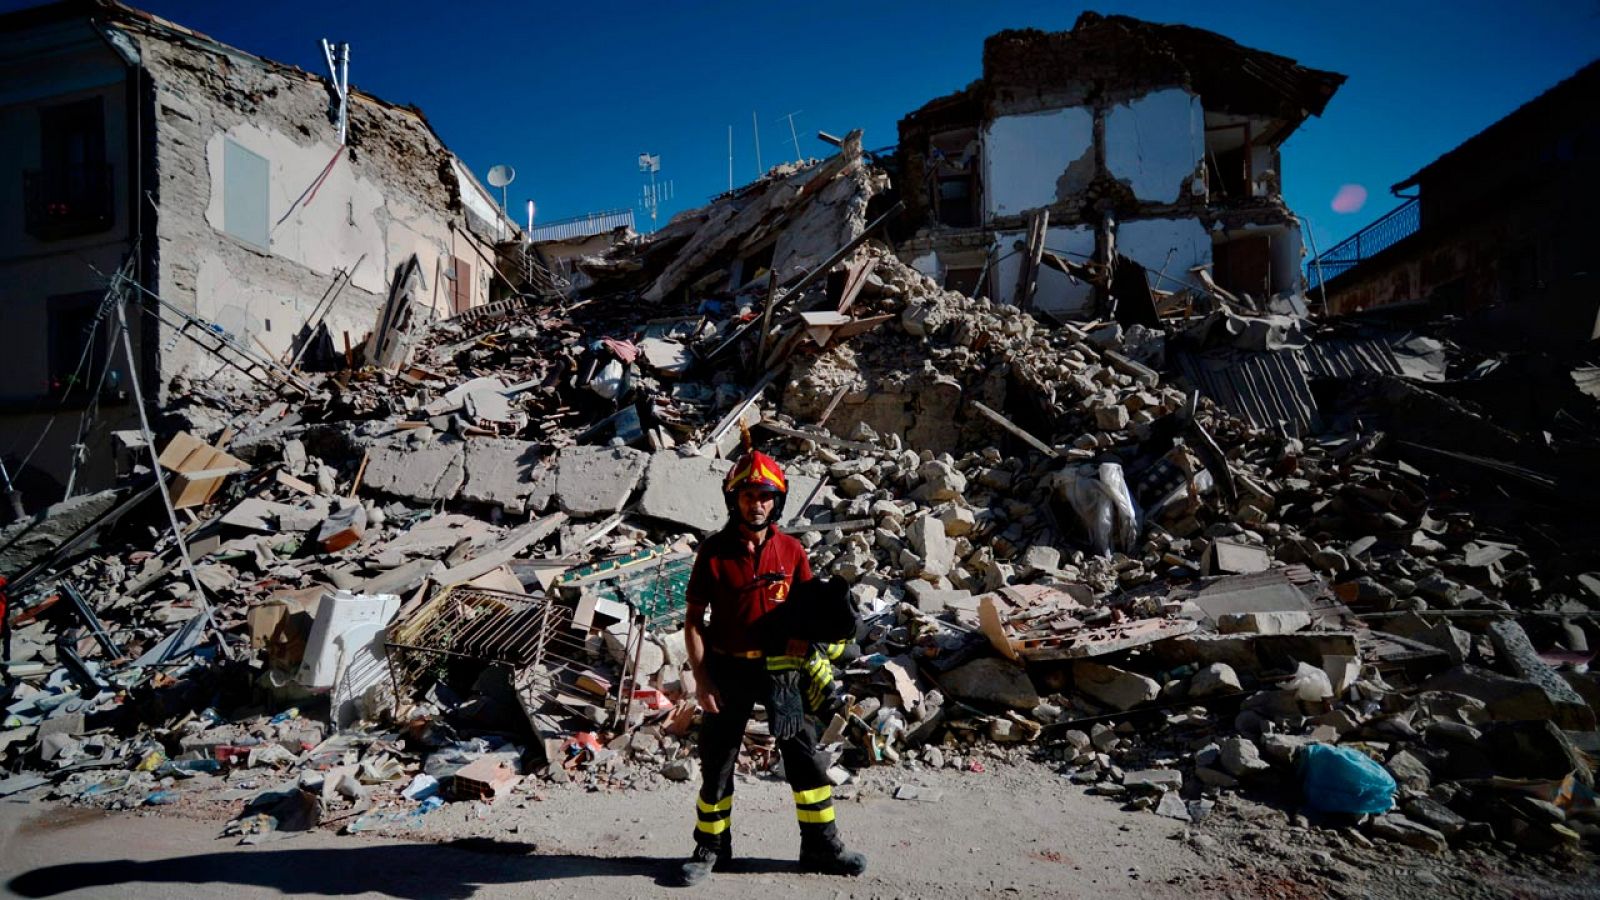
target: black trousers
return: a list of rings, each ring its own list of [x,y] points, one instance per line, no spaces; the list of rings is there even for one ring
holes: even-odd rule
[[[765,703],[771,690],[764,660],[738,658],[710,652],[706,661],[707,674],[720,694],[721,712],[704,714],[698,742],[703,781],[697,804],[695,842],[726,850],[729,845],[735,766],[748,720],[756,703]],[[831,785],[823,759],[818,752],[815,726],[809,719],[795,737],[777,742],[788,782],[794,795],[803,843],[837,843]]]

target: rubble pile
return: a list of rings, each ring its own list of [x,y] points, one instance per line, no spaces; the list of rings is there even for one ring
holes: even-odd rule
[[[1199,823],[1222,798],[1244,795],[1335,818],[1365,815],[1370,835],[1431,851],[1498,838],[1538,851],[1592,849],[1600,832],[1591,765],[1600,688],[1586,669],[1600,587],[1591,546],[1565,551],[1559,524],[1512,521],[1530,506],[1558,507],[1519,445],[1418,449],[1385,430],[1431,391],[1406,376],[1405,341],[1355,343],[1292,314],[1262,313],[1210,293],[1157,327],[1115,320],[1059,324],[941,288],[872,238],[887,180],[862,157],[858,132],[830,160],[780,170],[584,267],[573,297],[524,297],[374,343],[405,346],[397,362],[330,372],[310,393],[253,393],[193,382],[168,417],[158,486],[138,432],[127,437],[126,487],[64,501],[0,535],[0,562],[10,581],[3,795],[32,791],[113,807],[219,802],[249,841],[337,820],[353,831],[397,826],[451,799],[484,803],[547,779],[626,787],[695,779],[693,686],[682,638],[683,590],[696,541],[724,524],[719,486],[744,425],[791,471],[783,528],[802,539],[818,572],[846,581],[861,618],[858,641],[839,666],[842,698],[819,722],[839,785],[874,764],[973,769],[1020,751],[1058,762],[1062,776],[1136,808]],[[778,764],[759,719],[746,737],[755,769]],[[1335,344],[1373,365],[1320,370]],[[1192,375],[1198,365],[1233,379],[1229,395]],[[1280,382],[1249,382],[1244,366],[1279,366]],[[1308,370],[1348,392],[1300,392]],[[1493,440],[1493,425],[1458,403],[1457,415]],[[172,496],[181,547],[165,517],[160,494]]]

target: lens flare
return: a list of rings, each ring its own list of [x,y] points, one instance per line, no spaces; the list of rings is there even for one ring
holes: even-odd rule
[[[1341,214],[1350,214],[1358,212],[1364,207],[1368,196],[1367,190],[1359,184],[1345,184],[1338,189],[1331,203],[1332,210]]]

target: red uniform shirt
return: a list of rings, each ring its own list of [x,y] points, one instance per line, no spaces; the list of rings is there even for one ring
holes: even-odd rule
[[[813,575],[805,550],[798,540],[773,529],[761,546],[749,541],[737,527],[731,526],[708,537],[700,547],[686,592],[689,620],[701,621],[707,607],[712,612],[706,635],[708,647],[715,652],[744,655],[760,649],[754,623],[788,598],[791,585],[811,580]]]

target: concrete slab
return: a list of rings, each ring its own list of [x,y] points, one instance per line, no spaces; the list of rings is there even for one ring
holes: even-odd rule
[[[803,508],[806,498],[811,497],[816,491],[816,497],[809,508],[813,509],[827,505],[826,500],[832,496],[831,489],[816,490],[822,480],[811,476],[797,473],[788,473],[789,493],[785,509],[779,520],[780,526],[787,526],[806,512]]]
[[[638,512],[646,516],[665,520],[705,533],[720,529],[727,522],[727,513],[721,490],[723,480],[732,466],[732,461],[698,456],[683,456],[665,450],[651,456],[644,478],[644,489],[638,504]],[[797,504],[805,498],[791,495],[790,499]]]
[[[1205,615],[1206,619],[1214,624],[1226,616],[1246,613],[1299,612],[1311,613],[1312,607],[1302,592],[1286,579],[1256,578],[1245,577],[1220,579],[1191,598],[1194,603]]]
[[[1541,660],[1523,628],[1516,621],[1504,620],[1490,624],[1488,631],[1499,661],[1518,676],[1539,686],[1547,696],[1555,712],[1554,721],[1563,729],[1582,731],[1594,730],[1596,723],[1595,714],[1577,691],[1563,679],[1556,670]]]
[[[686,346],[678,341],[659,338],[647,338],[640,342],[639,347],[645,365],[653,370],[671,375],[679,375],[685,372],[695,359]]]
[[[424,429],[381,439],[367,446],[368,463],[362,485],[362,489],[429,504],[454,498],[464,482],[464,446],[462,441],[450,435],[439,435]]]
[[[1539,721],[1557,718],[1557,709],[1550,696],[1539,684],[1529,680],[1511,677],[1469,665],[1461,665],[1442,673],[1423,683],[1423,691],[1443,691],[1465,695],[1483,702],[1491,718],[1497,721]]]
[[[473,437],[465,442],[464,467],[464,483],[459,493],[460,498],[466,501],[499,505],[508,512],[521,513],[527,509],[527,499],[536,487],[535,481],[540,470],[541,457],[536,444],[515,439],[492,437]]]
[[[916,579],[906,582],[907,598],[916,604],[917,608],[921,611],[936,615],[945,611],[947,604],[952,602],[959,603],[973,600],[973,594],[966,590],[952,590],[940,589],[929,582]]]
[[[298,523],[302,514],[299,507],[247,496],[220,518],[220,524],[251,531],[270,533],[278,531],[280,518],[287,517],[292,524]]]
[[[608,515],[620,511],[642,478],[650,457],[646,453],[626,447],[601,447],[581,445],[564,449],[558,464],[555,495],[561,509],[574,516]]]
[[[0,534],[0,572],[15,575],[52,551],[75,532],[115,506],[122,495],[113,489],[102,492],[74,497],[51,506],[28,519],[8,525]]]
[[[1223,538],[1218,538],[1208,546],[1203,561],[1207,574],[1247,574],[1265,571],[1271,567],[1272,561],[1271,553],[1265,548]]]

